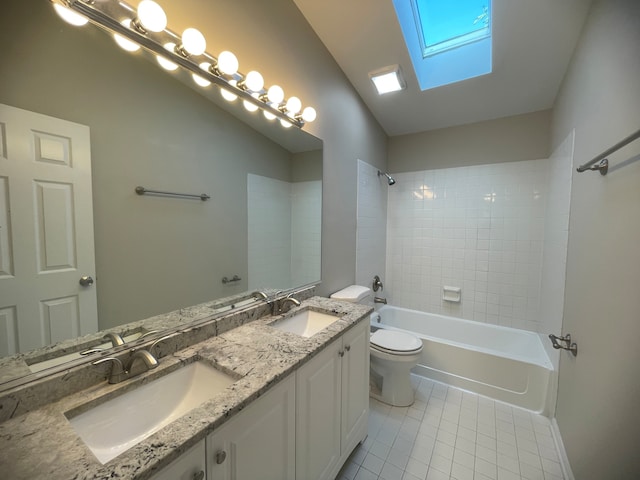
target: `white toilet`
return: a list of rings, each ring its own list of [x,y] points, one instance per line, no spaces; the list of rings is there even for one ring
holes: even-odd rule
[[[371,335],[370,342],[371,376],[371,384],[370,396],[392,406],[408,406],[414,403],[414,392],[410,379],[410,370],[418,363],[423,346],[420,339],[408,333],[394,330],[379,329]],[[372,293],[369,288],[356,285],[352,285],[331,295],[332,299],[372,305],[373,304]]]

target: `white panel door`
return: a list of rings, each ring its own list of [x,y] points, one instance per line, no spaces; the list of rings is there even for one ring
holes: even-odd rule
[[[8,355],[44,346],[62,340],[98,331],[95,286],[81,286],[79,281],[82,276],[95,276],[89,127],[0,104],[0,355]]]

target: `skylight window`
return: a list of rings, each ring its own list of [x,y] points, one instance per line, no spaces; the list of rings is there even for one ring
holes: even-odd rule
[[[400,22],[408,49],[422,90],[460,81],[489,73],[491,72],[491,0],[393,0],[397,15]]]

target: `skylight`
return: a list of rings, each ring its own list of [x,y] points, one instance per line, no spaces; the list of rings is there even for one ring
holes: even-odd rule
[[[491,72],[491,0],[393,0],[396,11],[421,89],[425,90],[486,74]]]

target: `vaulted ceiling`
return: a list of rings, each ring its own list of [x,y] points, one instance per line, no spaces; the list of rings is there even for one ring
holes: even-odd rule
[[[493,39],[493,70],[491,74],[424,91],[420,90],[396,15],[392,0],[293,0],[388,135],[393,136],[430,130],[548,109],[553,105],[591,4],[591,0],[492,0]],[[400,64],[407,82],[407,90],[378,96],[367,74],[371,71],[392,64]]]

